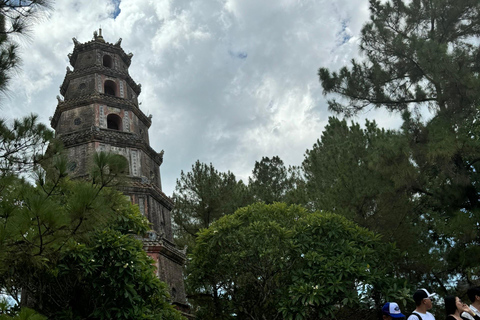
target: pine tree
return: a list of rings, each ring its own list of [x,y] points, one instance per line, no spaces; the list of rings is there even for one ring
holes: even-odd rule
[[[5,0],[0,2],[0,92],[5,92],[13,71],[19,66],[20,58],[18,54],[18,45],[15,41],[15,37],[26,35],[31,29],[34,22],[47,10],[51,8],[51,0]]]
[[[406,144],[399,145],[395,152],[403,152],[414,170],[392,170],[388,179],[409,191],[409,203],[415,202],[416,206],[409,213],[414,226],[416,218],[426,226],[422,234],[429,237],[428,243],[419,241],[417,246],[427,246],[432,254],[437,254],[441,256],[437,264],[427,263],[422,267],[411,272],[426,279],[428,285],[435,284],[445,291],[451,277],[472,283],[476,275],[480,275],[480,269],[471,262],[479,259],[477,247],[480,243],[480,231],[477,226],[480,221],[480,204],[479,200],[480,140],[478,125],[480,114],[478,102],[480,97],[479,61],[480,49],[477,44],[480,33],[480,2],[473,0],[444,0],[382,1],[370,0],[371,19],[362,29],[360,47],[363,57],[361,61],[352,61],[351,66],[342,68],[339,72],[332,72],[326,68],[319,69],[319,76],[325,94],[335,94],[339,99],[330,99],[329,104],[330,110],[349,117],[370,107],[381,108],[400,113],[403,117],[402,136]],[[430,116],[424,117],[427,107],[430,112]]]
[[[173,199],[175,203],[175,207],[172,214],[175,225],[174,230],[178,245],[187,245],[192,249],[198,231],[209,226],[214,221],[225,215],[232,214],[239,207],[249,204],[248,195],[246,187],[241,180],[237,181],[235,175],[230,172],[220,172],[214,168],[212,164],[208,165],[197,160],[193,166],[191,171],[186,173],[182,171],[180,177],[177,181],[175,190],[173,194]]]
[[[347,115],[355,114],[369,106],[384,107],[392,111],[406,111],[427,106],[437,114],[444,114],[450,116],[457,114],[470,114],[475,110],[479,84],[478,72],[480,64],[477,58],[480,50],[473,40],[480,35],[480,4],[474,0],[424,0],[404,1],[400,0],[386,1],[370,0],[370,21],[363,27],[360,44],[360,49],[365,58],[359,62],[353,59],[351,68],[344,67],[338,72],[331,72],[326,68],[320,68],[319,75],[325,94],[336,93],[345,98],[345,104],[334,100],[329,101],[330,110]]]
[[[286,194],[288,186],[287,175],[287,169],[284,165],[283,161],[277,156],[273,156],[271,159],[268,157],[262,157],[260,162],[256,161],[251,177],[249,179],[249,188],[255,200],[271,204],[275,202],[281,202],[284,198]]]

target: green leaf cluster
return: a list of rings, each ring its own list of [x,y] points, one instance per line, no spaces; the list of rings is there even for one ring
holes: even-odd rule
[[[44,316],[39,314],[33,310],[28,308],[24,308],[19,311],[17,315],[13,316],[5,315],[7,314],[1,314],[4,312],[0,312],[0,320],[44,320],[48,319]]]
[[[56,319],[82,319],[86,318],[99,319],[181,319],[180,315],[173,308],[169,303],[169,297],[166,285],[159,280],[153,266],[153,261],[142,249],[142,242],[133,238],[132,236],[110,228],[107,228],[96,232],[88,244],[72,243],[51,274],[50,279],[58,284],[51,289],[49,294],[56,296],[49,306],[45,305],[43,310],[50,308]],[[58,304],[63,306],[59,312]]]
[[[363,308],[374,300],[374,296],[383,297],[382,289],[396,281],[393,277],[395,269],[390,261],[398,253],[394,246],[383,242],[378,235],[364,229],[338,215],[325,212],[310,212],[299,206],[288,206],[282,202],[269,205],[259,203],[237,210],[234,214],[223,217],[199,233],[189,266],[188,286],[194,292],[191,296],[200,305],[197,316],[202,319],[322,319],[344,311],[352,307]]]
[[[291,204],[307,204],[307,199],[305,189],[305,185],[302,173],[300,172],[300,168],[291,166],[287,168],[278,156],[273,156],[272,158],[266,157],[262,157],[261,161],[256,161],[251,176],[248,180],[248,189],[251,196],[252,202],[263,202],[267,204],[271,204],[275,202],[283,202]]]
[[[313,147],[307,151],[302,167],[305,173],[308,196],[312,207],[318,210],[328,210],[342,215],[364,227],[383,235],[383,240],[396,242],[400,250],[409,252],[409,259],[397,261],[406,273],[423,267],[427,260],[430,265],[438,263],[438,256],[430,254],[430,250],[435,244],[425,231],[428,230],[428,222],[421,218],[420,214],[424,208],[421,201],[416,195],[420,187],[418,168],[413,164],[407,137],[396,131],[380,129],[375,123],[367,120],[364,128],[355,122],[348,126],[346,121],[331,117],[321,137]],[[420,279],[411,278],[412,282]],[[417,245],[422,241],[422,246]]]
[[[308,202],[303,175],[299,167],[286,167],[283,162],[277,155],[273,157],[262,157],[261,161],[256,161],[251,176],[248,180],[248,185],[244,184],[242,180],[237,181],[235,175],[231,172],[220,172],[214,168],[212,164],[207,165],[198,161],[192,166],[192,170],[186,174],[182,171],[172,197],[175,202],[173,213],[175,239],[178,245],[183,246],[188,245],[190,251],[195,245],[195,239],[199,230],[209,227],[211,223],[226,215],[234,213],[238,208],[257,202],[262,202],[269,204],[276,202],[285,202],[291,204],[304,204]]]

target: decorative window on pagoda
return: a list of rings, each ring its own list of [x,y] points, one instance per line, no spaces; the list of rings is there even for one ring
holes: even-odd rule
[[[141,214],[145,216],[145,198],[143,197],[139,197],[138,199],[138,203]]]
[[[111,56],[109,55],[104,55],[103,58],[103,66],[110,68],[114,67],[113,66],[113,61]]]
[[[106,80],[104,84],[104,93],[108,95],[116,96],[116,92],[117,90],[115,82],[111,80]]]
[[[116,114],[109,114],[107,117],[107,128],[110,129],[122,131],[122,121],[121,117]]]

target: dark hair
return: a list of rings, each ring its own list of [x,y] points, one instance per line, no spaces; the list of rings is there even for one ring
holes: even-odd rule
[[[424,299],[419,299],[421,300],[414,300],[415,302],[415,304],[417,307],[420,306],[423,300]]]
[[[456,301],[456,297],[454,296],[447,296],[444,298],[445,306],[445,311],[447,316],[453,314],[457,311]]]
[[[417,307],[421,305],[421,304],[424,299],[428,298],[428,295],[425,289],[418,289],[413,295],[413,300],[414,300]]]
[[[472,303],[475,302],[475,299],[477,295],[480,296],[480,287],[476,286],[478,287],[472,287],[468,289],[467,294],[469,298]]]

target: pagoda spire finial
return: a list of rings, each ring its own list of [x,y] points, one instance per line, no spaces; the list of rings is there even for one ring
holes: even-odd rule
[[[97,41],[101,42],[105,42],[105,41],[102,35],[102,30],[100,26],[99,30],[98,35],[96,29],[94,32],[94,40]]]

